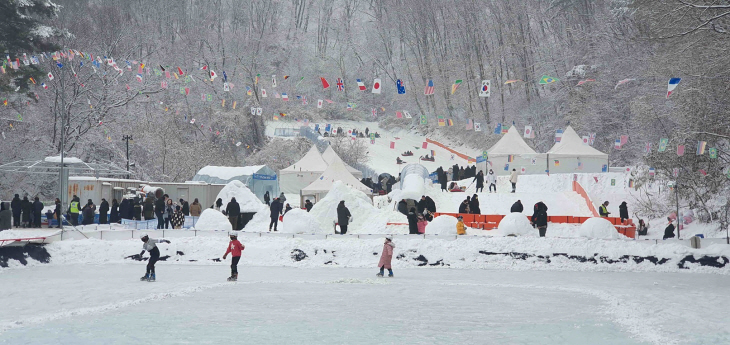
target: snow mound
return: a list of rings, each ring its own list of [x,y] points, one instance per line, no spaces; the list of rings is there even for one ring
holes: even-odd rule
[[[283,233],[308,234],[317,233],[323,234],[328,233],[332,233],[332,231],[326,231],[322,229],[316,217],[315,217],[304,209],[293,209],[287,213],[283,218],[283,223],[279,230]]]
[[[337,222],[337,207],[340,201],[345,200],[345,205],[349,210],[353,219],[348,228],[348,233],[357,234],[386,234],[390,233],[386,226],[389,218],[389,214],[376,208],[372,203],[369,197],[363,192],[346,185],[341,181],[335,181],[331,189],[326,196],[315,204],[310,213],[319,222],[321,229],[333,229],[333,222]]]
[[[502,235],[505,236],[511,235],[524,236],[534,235],[536,230],[532,226],[528,220],[526,216],[521,213],[510,213],[503,218],[498,225],[497,232]]]
[[[582,237],[598,239],[618,239],[622,237],[617,231],[613,224],[609,221],[605,219],[597,217],[587,219],[580,227],[579,230],[579,235]]]
[[[425,231],[426,234],[447,235],[456,235],[456,225],[458,221],[455,217],[451,216],[444,215],[440,215],[427,225]]]
[[[205,209],[200,216],[198,220],[195,225],[195,230],[218,230],[231,231],[232,227],[227,217],[220,212],[214,209]]]
[[[232,197],[235,197],[237,202],[239,203],[241,212],[258,212],[264,210],[265,206],[245,185],[242,181],[235,180],[228,183],[219,193],[215,199],[221,198],[223,201],[223,209],[229,203]]]

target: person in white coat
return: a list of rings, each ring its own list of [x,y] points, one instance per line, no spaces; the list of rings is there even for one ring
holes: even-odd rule
[[[519,173],[515,170],[517,169],[512,169],[512,171],[510,175],[510,181],[512,185],[512,192],[510,193],[515,193],[516,189],[516,185],[518,180],[518,177]]]
[[[488,174],[487,177],[487,182],[489,185],[489,191],[491,194],[493,188],[495,193],[497,192],[496,183],[497,183],[497,179],[492,169],[490,169]]]

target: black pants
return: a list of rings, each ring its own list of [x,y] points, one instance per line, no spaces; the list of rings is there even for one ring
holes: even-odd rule
[[[78,213],[70,213],[70,218],[71,223],[73,226],[77,226],[78,225],[78,221],[79,215]]]
[[[236,231],[239,230],[238,227],[238,216],[229,216],[229,222],[231,223],[232,229],[232,230]]]
[[[512,185],[512,192],[514,193],[516,190],[516,183],[511,183]]]
[[[157,221],[158,219],[157,229],[163,229],[165,224],[165,221],[162,214],[157,214]]]
[[[269,225],[269,230],[271,230],[273,224],[273,226],[274,231],[277,231],[278,221],[278,216],[276,215],[272,216],[271,217],[271,221]]]
[[[20,226],[21,222],[21,214],[19,211],[16,215],[16,213],[13,213],[13,226],[18,227]]]
[[[41,226],[41,218],[39,214],[38,216],[34,216],[34,219],[33,224],[35,228],[40,228]],[[50,223],[50,220],[49,221]]]
[[[342,235],[346,234],[348,226],[348,224],[340,224],[340,231],[341,229],[340,234]]]
[[[480,188],[482,193],[484,188],[484,187],[485,186],[481,185],[478,184],[476,188],[476,192],[480,192]]]
[[[99,224],[107,224],[107,213],[100,213],[99,216]]]
[[[159,260],[160,254],[159,249],[156,247],[149,252],[150,256],[147,266],[146,271],[146,275],[155,274],[155,263]]]
[[[231,275],[234,276],[238,274],[237,267],[241,257],[239,256],[234,256],[232,257],[231,270]]]
[[[489,192],[493,191],[492,190],[493,187],[494,189],[494,191],[497,192],[496,184],[493,183],[489,185]]]
[[[539,232],[539,236],[541,237],[545,237],[547,228],[547,225],[539,227],[538,228]]]

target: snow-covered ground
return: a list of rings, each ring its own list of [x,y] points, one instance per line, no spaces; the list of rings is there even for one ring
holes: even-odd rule
[[[485,344],[721,344],[730,342],[730,303],[720,287],[730,285],[730,275],[665,273],[460,270],[436,268],[394,268],[395,278],[375,278],[375,268],[313,268],[307,269],[249,266],[244,259],[239,267],[240,277],[237,283],[224,282],[230,271],[225,263],[207,265],[158,263],[156,283],[139,282],[146,263],[50,265],[2,272],[3,292],[0,297],[4,312],[0,316],[0,344],[119,344],[140,343],[179,344],[183,343],[214,344],[237,342],[255,344],[291,343],[302,344]]]

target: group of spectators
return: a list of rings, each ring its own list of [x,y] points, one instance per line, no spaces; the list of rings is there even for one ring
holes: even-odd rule
[[[436,212],[436,206],[434,200],[429,196],[423,195],[420,200],[415,203],[415,207],[408,207],[408,204],[406,200],[399,201],[397,207],[397,211],[407,216],[409,229],[409,234],[424,234],[426,225],[431,221],[432,221]]]

